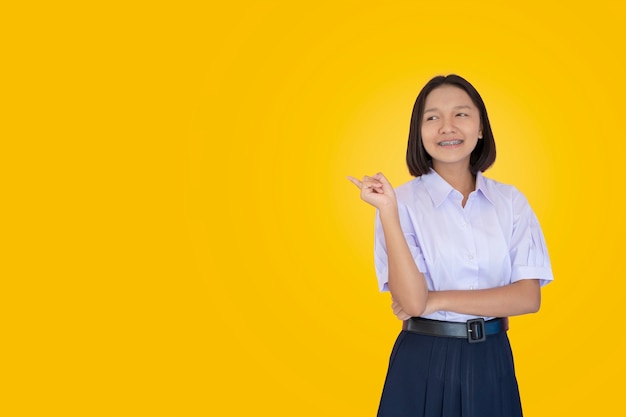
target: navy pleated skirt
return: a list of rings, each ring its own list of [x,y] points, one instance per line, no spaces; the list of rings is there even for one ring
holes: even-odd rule
[[[403,330],[398,337],[392,352],[377,417],[522,417],[521,403],[510,344],[506,332],[491,336],[484,342],[471,344],[465,339],[425,336]]]

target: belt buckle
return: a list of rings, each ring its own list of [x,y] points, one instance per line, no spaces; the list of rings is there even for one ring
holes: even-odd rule
[[[469,343],[477,343],[486,341],[485,322],[483,318],[477,318],[475,319],[471,319],[466,322],[467,328],[467,338]]]

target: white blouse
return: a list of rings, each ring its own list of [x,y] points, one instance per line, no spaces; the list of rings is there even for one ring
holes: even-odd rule
[[[418,177],[396,188],[400,221],[407,242],[418,268],[425,276],[430,291],[483,289],[503,286],[524,279],[539,279],[542,286],[553,280],[552,270],[543,234],[538,221],[525,196],[513,186],[500,183],[485,177],[479,172],[476,178],[476,190],[470,194],[464,208],[461,203],[464,197],[433,170],[429,174]],[[387,253],[382,226],[377,211],[375,231],[375,267],[380,290],[388,292],[388,276]],[[465,321],[475,317],[452,312],[440,311],[423,317],[437,320],[454,321]]]

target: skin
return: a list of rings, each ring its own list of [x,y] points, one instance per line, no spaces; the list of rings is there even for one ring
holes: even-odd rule
[[[418,269],[408,247],[400,225],[396,196],[392,186],[382,173],[371,176],[364,176],[361,181],[353,177],[347,178],[360,189],[362,200],[378,209],[388,251],[388,286],[392,296],[392,311],[401,320],[429,314],[438,311],[450,311],[462,314],[491,317],[502,317],[533,313],[539,310],[541,299],[539,279],[526,279],[501,287],[478,290],[428,291],[424,276]],[[424,117],[422,121],[421,134],[424,147],[431,156],[433,169],[452,186],[464,195],[463,207],[471,192],[475,190],[475,179],[470,170],[470,156],[482,134],[479,111],[464,90],[454,86],[444,85],[433,90],[426,99]]]

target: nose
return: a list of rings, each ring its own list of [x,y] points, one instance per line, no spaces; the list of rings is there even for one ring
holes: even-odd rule
[[[439,129],[439,133],[442,134],[454,133],[456,132],[456,128],[454,126],[452,118],[444,117],[439,120],[441,120],[441,124]]]

